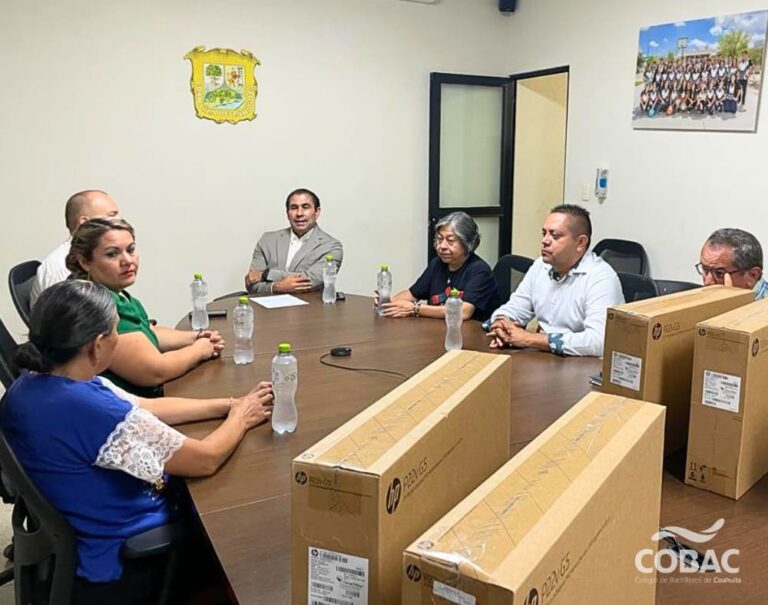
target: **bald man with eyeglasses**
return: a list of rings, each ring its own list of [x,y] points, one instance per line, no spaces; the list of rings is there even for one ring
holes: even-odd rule
[[[754,290],[756,301],[768,297],[768,283],[763,277],[763,257],[761,245],[754,235],[740,229],[732,228],[721,228],[712,233],[703,245],[700,255],[700,262],[695,266],[702,279],[705,286],[717,284]]]

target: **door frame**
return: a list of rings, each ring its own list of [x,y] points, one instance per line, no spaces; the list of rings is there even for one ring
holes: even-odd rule
[[[435,253],[432,243],[434,236],[434,226],[438,220],[451,212],[460,211],[479,217],[498,217],[500,222],[499,243],[498,254],[511,244],[511,205],[508,203],[511,199],[510,159],[512,150],[508,118],[511,114],[510,109],[512,98],[510,91],[510,78],[504,77],[478,76],[437,72],[432,72],[430,76],[429,151],[428,222],[428,259],[434,258]],[[500,158],[499,206],[464,206],[440,209],[440,140],[442,84],[450,84],[498,87],[502,88],[502,130]]]
[[[516,103],[517,85],[520,80],[564,73],[568,75],[568,84],[566,90],[566,120],[565,151],[567,152],[568,109],[570,89],[570,66],[563,65],[555,67],[518,73],[505,77],[481,76],[440,72],[430,72],[429,121],[428,216],[427,235],[428,259],[433,258],[435,254],[432,244],[435,223],[450,212],[463,211],[478,217],[499,217],[498,258],[512,251],[512,222],[514,203]],[[440,147],[442,84],[454,84],[472,86],[490,86],[502,88],[502,129],[500,157],[499,206],[469,206],[440,209]],[[562,190],[565,195],[565,179]]]
[[[508,76],[514,85],[513,90],[513,99],[511,111],[511,140],[512,148],[510,154],[510,218],[509,222],[510,236],[510,246],[504,254],[508,254],[512,252],[511,232],[512,228],[512,219],[514,211],[515,153],[515,145],[514,145],[516,129],[517,107],[516,103],[517,97],[517,81],[565,73],[567,75],[566,96],[564,157],[563,172],[565,175],[565,160],[567,156],[569,108],[570,82],[570,66],[566,65],[556,67],[530,71]],[[565,199],[565,189],[566,183],[564,177],[563,182],[563,187],[562,198]]]

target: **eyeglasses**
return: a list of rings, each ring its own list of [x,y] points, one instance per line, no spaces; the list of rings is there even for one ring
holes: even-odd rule
[[[704,276],[708,274],[712,276],[716,281],[720,282],[724,281],[725,275],[727,274],[731,275],[744,272],[747,270],[735,270],[729,271],[723,268],[716,268],[708,267],[700,263],[696,263],[695,268],[699,275]]]
[[[459,244],[461,240],[456,237],[452,236],[444,237],[439,235],[434,238],[433,242],[436,247],[444,243],[450,247],[454,247],[455,245]]]

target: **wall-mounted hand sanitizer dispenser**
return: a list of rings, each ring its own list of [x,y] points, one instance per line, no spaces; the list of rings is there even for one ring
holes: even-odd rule
[[[609,171],[607,167],[597,168],[595,183],[595,195],[601,202],[607,197],[608,187],[608,177]]]

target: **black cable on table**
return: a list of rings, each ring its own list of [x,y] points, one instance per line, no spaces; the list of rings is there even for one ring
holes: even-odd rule
[[[331,367],[345,370],[365,372],[375,372],[395,376],[406,380],[410,378],[410,376],[395,371],[377,368],[357,367],[346,366],[332,363],[325,360],[330,356],[330,353],[326,353],[320,356],[319,360],[321,364]]]

